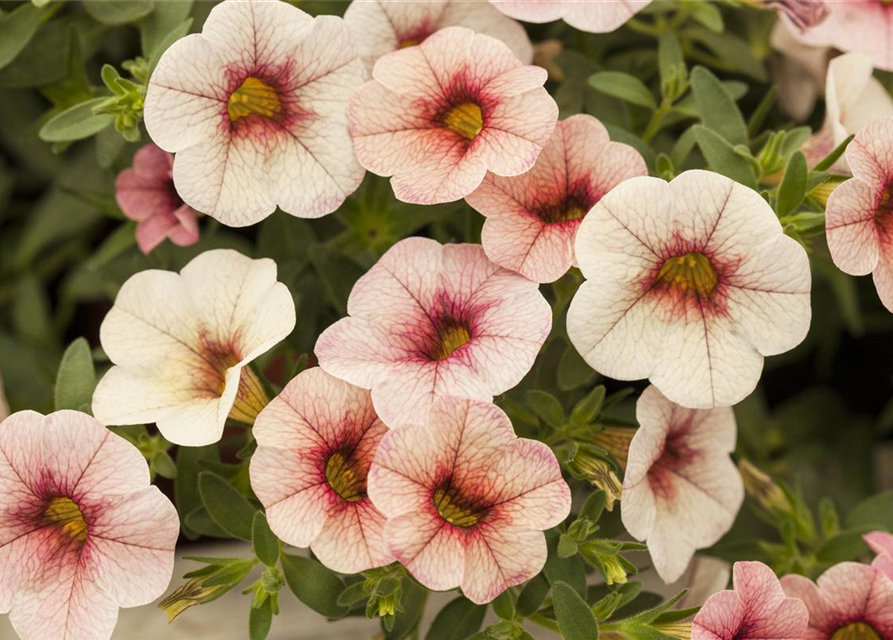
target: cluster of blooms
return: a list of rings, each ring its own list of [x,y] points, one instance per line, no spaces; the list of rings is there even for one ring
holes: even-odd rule
[[[552,328],[552,309],[537,288],[578,265],[586,279],[568,308],[567,329],[571,342],[594,370],[617,380],[651,380],[637,404],[638,430],[630,443],[623,486],[622,520],[633,537],[646,541],[657,571],[669,583],[681,576],[696,550],[710,546],[729,530],[743,501],[743,483],[729,456],[736,443],[733,405],[751,393],[760,378],[764,357],[789,351],[804,339],[811,321],[808,255],[784,230],[761,195],[716,173],[688,170],[669,182],[648,176],[642,156],[610,138],[600,121],[584,114],[559,122],[557,105],[544,88],[546,70],[528,65],[533,51],[523,29],[506,16],[539,22],[562,18],[582,30],[610,31],[648,4],[648,0],[596,3],[548,0],[418,3],[380,0],[354,3],[344,18],[312,17],[285,2],[227,0],[213,9],[201,33],[179,39],[162,57],[149,83],[144,119],[153,141],[118,178],[118,201],[136,222],[140,248],[148,253],[166,237],[181,245],[197,241],[197,210],[233,227],[254,224],[279,209],[309,219],[334,212],[359,185],[366,170],[388,177],[400,200],[428,204],[464,199],[486,217],[482,245],[446,245],[415,237],[398,242],[354,285],[345,316],[320,335],[315,350],[320,366],[301,373],[273,400],[250,363],[291,334],[296,322],[294,304],[273,263],[220,249],[200,254],[179,273],[145,270],[125,283],[101,328],[101,344],[114,365],[95,390],[92,418],[76,412],[14,414],[0,428],[0,565],[0,606],[24,638],[108,638],[119,606],[134,606],[156,598],[169,581],[179,521],[173,507],[150,483],[140,452],[101,426],[154,422],[167,440],[186,447],[216,443],[229,419],[251,424],[258,446],[250,465],[250,481],[278,538],[308,548],[334,571],[354,573],[398,561],[429,589],[461,588],[468,599],[481,604],[539,573],[547,558],[544,530],[565,520],[572,500],[554,452],[544,443],[520,438],[492,398],[521,382]],[[879,554],[873,567],[848,562],[832,568],[815,583],[795,576],[779,582],[767,567],[751,562],[735,566],[735,590],[713,595],[694,622],[696,638],[858,638],[864,624],[884,639],[893,636],[893,542],[878,533],[867,540]],[[835,260],[847,273],[873,273],[882,299],[893,310],[893,256],[886,234],[893,212],[893,119],[873,120],[843,103],[875,87],[867,61],[854,53],[833,62],[828,72],[828,122],[815,146],[825,150],[861,127],[845,158],[854,175],[828,201],[828,242]],[[851,11],[835,7],[824,21],[853,19]]]

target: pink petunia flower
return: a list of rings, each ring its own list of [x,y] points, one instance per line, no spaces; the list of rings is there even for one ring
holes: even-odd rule
[[[869,55],[875,67],[888,71],[893,71],[893,42],[890,37],[893,26],[893,6],[883,0],[834,0],[823,3],[827,15],[816,23],[801,30],[785,15],[783,19],[791,24],[791,33],[802,42],[809,45],[833,47],[845,52],[861,52]]]
[[[68,410],[44,416],[28,410],[11,415],[0,426],[0,568],[0,613],[9,613],[12,625],[23,640],[107,640],[112,635],[119,609],[144,605],[159,597],[168,586],[174,566],[174,550],[179,531],[179,520],[172,503],[150,481],[147,463],[138,449],[88,415]]]
[[[162,56],[149,82],[144,111],[146,128],[157,145],[176,155],[172,174],[177,190],[186,203],[232,227],[251,225],[269,216],[277,206],[297,217],[316,218],[334,211],[360,185],[364,174],[355,157],[346,124],[345,111],[348,96],[367,76],[343,19],[330,16],[313,17],[279,0],[226,0],[212,9],[201,32],[177,40]]]
[[[854,562],[843,562],[831,567],[820,576],[815,583],[803,576],[791,575],[782,577],[782,585],[787,596],[801,599],[809,611],[809,626],[804,636],[804,640],[838,640],[852,638],[875,640],[885,640],[893,637],[893,582],[886,576],[867,565]]]
[[[622,380],[647,378],[671,401],[690,408],[731,406],[750,394],[760,378],[764,356],[782,353],[801,343],[809,328],[811,280],[807,255],[799,243],[785,235],[773,210],[758,193],[716,173],[695,170],[682,173],[669,184],[657,178],[635,177],[618,185],[595,205],[583,221],[576,238],[575,255],[587,280],[577,292],[568,310],[567,329],[571,341],[589,365],[606,376]]]
[[[620,27],[636,14],[650,4],[651,0],[490,0],[502,13],[519,20],[535,23],[543,23],[562,19],[568,24],[583,31],[598,33],[612,32]]]
[[[116,200],[121,209],[128,218],[138,222],[136,233],[137,243],[143,253],[148,254],[167,238],[179,246],[190,246],[199,240],[199,229],[195,211],[180,198],[174,186],[172,174],[173,156],[153,144],[147,144],[138,150],[134,157],[133,166],[121,172],[116,179]]]
[[[368,490],[373,503],[388,517],[384,532],[394,556],[425,586],[438,591],[461,587],[465,596],[477,603],[489,602],[506,589],[535,576],[542,568],[548,555],[543,531],[560,523],[569,513],[571,502],[570,490],[562,478],[558,460],[546,444],[516,437],[506,414],[493,404],[441,397],[434,403],[428,421],[388,432],[382,440],[369,473]]]
[[[835,57],[829,64],[826,78],[825,95],[826,114],[822,129],[808,139],[802,148],[810,167],[828,155],[850,135],[856,133],[874,119],[893,116],[893,99],[878,79],[873,77],[873,71],[869,57],[860,53],[850,53]],[[845,159],[841,157],[831,169],[838,173],[849,173],[850,169]]]
[[[318,339],[315,349],[321,367],[331,374],[370,391],[376,412],[389,427],[424,421],[435,397],[450,396],[487,401],[516,385],[530,369],[551,328],[551,308],[534,282],[489,262],[479,244],[442,245],[428,238],[408,238],[396,244],[356,283],[347,302],[348,315],[328,328]]]
[[[393,176],[391,182],[398,199],[408,202],[427,204],[455,201],[469,194],[480,184],[488,170],[499,175],[517,175],[532,167],[555,126],[559,108],[543,87],[547,74],[543,68],[523,65],[503,42],[462,27],[449,27],[436,32],[419,45],[386,54],[374,65],[373,80],[363,85],[349,98],[348,119],[360,164],[378,175]]]
[[[801,640],[807,630],[808,618],[807,607],[798,599],[786,596],[778,579],[769,567],[759,562],[736,562],[733,568],[734,590],[719,591],[708,599],[692,622],[691,640]]]
[[[826,231],[828,246],[835,265],[847,274],[864,275],[871,273],[881,301],[888,310],[893,311],[893,118],[883,118],[873,121],[859,131],[847,148],[846,159],[855,177],[840,184],[829,196],[826,208]]]
[[[138,272],[124,283],[100,328],[101,345],[115,366],[106,373],[95,389],[92,408],[95,416],[106,425],[127,425],[154,422],[167,440],[184,446],[203,446],[220,440],[228,417],[250,424],[269,401],[262,382],[248,365],[289,335],[296,324],[294,301],[287,287],[276,280],[276,264],[270,259],[252,260],[232,250],[220,249],[202,253],[187,264],[179,274],[155,269]]]
[[[387,430],[374,411],[369,393],[331,376],[317,367],[300,373],[258,416],[252,431],[259,445],[250,463],[251,486],[265,507],[271,529],[286,543],[300,547],[310,547],[321,562],[333,570],[345,573],[356,573],[393,562],[382,532],[385,519],[369,500],[366,490],[367,474],[378,444]]]
[[[470,205],[487,217],[482,233],[482,243],[487,256],[499,265],[517,272],[537,282],[551,282],[561,277],[575,262],[573,245],[577,230],[586,214],[607,192],[625,179],[649,174],[644,159],[632,147],[611,141],[605,128],[596,118],[588,115],[575,115],[559,123],[533,168],[526,173],[513,177],[503,177],[488,173],[480,187],[465,199]]]
[[[893,534],[883,531],[875,531],[863,536],[863,539],[873,552],[877,554],[871,566],[893,580]]]
[[[705,410],[684,409],[668,400],[652,385],[643,392],[636,405],[636,415],[640,426],[631,442],[623,485],[621,506],[623,524],[634,538],[646,541],[656,571],[666,583],[673,583],[684,573],[696,550],[714,545],[731,527],[744,500],[743,480],[729,455],[735,449],[736,425],[732,409],[728,407]]]
[[[799,121],[805,120],[812,112],[817,99],[823,95],[831,50],[826,47],[815,47],[803,44],[791,34],[791,27],[782,19],[775,23],[770,35],[770,44],[778,55],[769,59],[774,82],[778,89],[779,106],[783,111]]]
[[[495,38],[505,43],[519,60],[528,65],[533,57],[533,49],[524,27],[497,11],[487,0],[429,0],[422,2],[407,2],[403,0],[353,0],[345,11],[344,19],[350,29],[360,54],[371,72],[376,61],[384,55],[393,51],[419,44],[440,29],[451,26],[463,26]]]

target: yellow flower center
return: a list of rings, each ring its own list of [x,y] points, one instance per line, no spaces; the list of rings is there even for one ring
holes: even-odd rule
[[[273,118],[282,114],[284,110],[279,96],[276,90],[258,78],[248,77],[243,82],[228,98],[228,114],[231,122],[234,123],[253,114],[268,118]]]
[[[410,39],[403,40],[399,43],[398,48],[403,49],[415,46],[421,43],[421,39],[408,38]]]
[[[461,104],[450,109],[443,115],[443,123],[447,128],[468,140],[472,140],[483,130],[483,116],[480,106],[471,102]]]
[[[893,217],[893,182],[886,185],[877,206],[874,219],[877,225],[885,230]]]
[[[831,637],[831,640],[881,640],[879,634],[870,626],[861,622],[855,622],[840,628],[835,631]]]
[[[359,475],[352,460],[340,452],[335,452],[327,460],[325,471],[326,480],[329,485],[340,497],[349,502],[357,502],[366,496],[366,485],[365,478]]]
[[[702,298],[709,296],[716,288],[718,281],[718,277],[709,260],[701,253],[694,252],[666,260],[658,275],[658,281],[683,293],[693,292]]]
[[[567,202],[556,205],[547,206],[535,212],[538,217],[544,222],[549,223],[557,223],[575,221],[583,219],[589,210],[577,203],[571,202]]]
[[[450,324],[439,331],[438,340],[437,344],[432,355],[432,360],[444,360],[454,353],[458,349],[469,342],[471,339],[470,331],[463,325],[459,324]]]
[[[57,528],[70,539],[82,543],[86,541],[88,536],[88,529],[82,513],[77,504],[67,497],[54,497],[49,500],[43,511],[44,519]]]
[[[441,517],[452,525],[463,528],[473,527],[482,519],[483,513],[480,509],[476,509],[460,496],[456,495],[447,489],[439,488],[434,492],[434,503],[437,510]]]

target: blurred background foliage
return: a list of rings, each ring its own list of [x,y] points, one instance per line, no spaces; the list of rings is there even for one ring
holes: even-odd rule
[[[214,2],[110,1],[3,2],[0,20],[0,368],[12,409],[53,410],[56,375],[67,344],[83,336],[91,346],[99,374],[108,364],[98,345],[98,327],[123,281],[144,269],[179,269],[200,251],[227,246],[250,256],[274,258],[297,303],[298,321],[294,334],[260,362],[273,383],[283,385],[304,353],[313,364],[312,347],[322,330],[343,315],[351,285],[398,239],[420,233],[444,242],[479,242],[482,217],[463,202],[422,208],[396,201],[386,180],[371,175],[337,213],[319,220],[305,221],[277,212],[258,226],[231,230],[203,217],[200,243],[184,249],[165,243],[146,257],[136,248],[133,223],[125,218],[114,200],[114,180],[147,137],[139,122],[140,85],[164,48],[182,34],[199,31]],[[882,308],[870,279],[845,276],[832,266],[820,228],[788,228],[809,247],[813,276],[813,323],[807,340],[794,351],[769,359],[759,389],[736,408],[739,424],[738,459],[746,459],[789,487],[781,516],[771,510],[780,504],[749,500],[733,530],[713,552],[727,558],[766,559],[783,568],[815,573],[830,562],[866,553],[858,534],[870,525],[893,527],[893,500],[888,493],[847,513],[868,497],[892,486],[893,385],[893,317]],[[805,133],[774,107],[768,36],[776,14],[725,2],[658,2],[612,35],[585,34],[560,23],[526,26],[534,44],[553,39],[564,44],[540,49],[540,62],[550,68],[549,90],[559,103],[563,117],[584,111],[605,122],[614,138],[638,147],[654,175],[669,177],[685,169],[705,166],[740,178],[739,166],[703,155],[697,124],[720,135],[729,109],[740,111],[748,126],[743,155],[751,158],[743,181],[759,185],[774,205],[778,194],[768,175],[786,165]],[[546,438],[599,383],[616,402],[590,418],[602,424],[634,425],[634,397],[621,390],[645,387],[601,379],[576,353],[566,338],[564,313],[581,276],[574,270],[556,283],[541,287],[555,309],[554,330],[533,370],[519,387],[496,401],[509,412],[520,435]],[[722,81],[720,103],[701,104],[688,85],[697,64]],[[202,452],[173,453],[180,471],[179,483],[194,482]],[[770,167],[763,152],[772,132],[782,132],[789,143]],[[312,14],[344,12],[346,1],[293,3]],[[621,533],[617,510],[604,516],[601,535]],[[211,461],[245,493],[251,493],[238,472]],[[820,207],[801,192],[798,210],[820,212]],[[821,126],[823,109],[820,103],[807,124],[815,130]],[[104,78],[103,65],[112,65],[127,81]],[[195,495],[181,498],[195,508]]]

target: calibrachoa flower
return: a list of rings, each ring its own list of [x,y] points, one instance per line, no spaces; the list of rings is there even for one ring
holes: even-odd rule
[[[862,536],[867,545],[877,554],[871,566],[893,580],[893,534],[883,531],[876,531]]]
[[[548,555],[543,531],[560,523],[568,515],[571,503],[570,490],[562,478],[558,460],[546,444],[516,437],[506,414],[493,404],[442,397],[435,402],[428,421],[389,431],[381,441],[369,472],[368,487],[371,500],[388,517],[384,532],[394,556],[425,586],[436,591],[460,587],[467,598],[477,603],[487,603],[508,588],[535,576],[542,568]]]
[[[392,558],[382,534],[385,519],[372,504],[366,493],[367,474],[378,444],[387,429],[374,412],[369,392],[333,377],[317,367],[298,374],[258,417],[252,431],[259,444],[250,464],[251,486],[265,507],[271,529],[286,543],[301,547],[309,546],[322,563],[335,571],[355,573],[390,563]]]
[[[516,57],[526,64],[530,63],[533,57],[533,49],[524,27],[497,11],[487,0],[431,0],[423,2],[407,2],[403,0],[354,0],[348,7],[343,17],[370,72],[378,59],[386,53],[419,44],[439,29],[451,26],[463,26],[498,39],[507,44]]]
[[[172,176],[173,156],[153,144],[146,144],[135,153],[132,167],[121,172],[116,179],[116,199],[121,209],[128,218],[138,222],[136,233],[137,243],[143,253],[148,254],[167,238],[180,247],[196,243],[199,238],[199,229],[195,211],[183,202],[175,189]]]
[[[295,326],[294,302],[288,289],[276,280],[276,265],[271,259],[252,260],[232,250],[212,250],[197,256],[178,273],[158,270],[146,270],[131,277],[120,289],[114,305],[102,323],[100,337],[102,346],[114,365],[98,384],[93,399],[93,412],[102,423],[116,425],[155,422],[166,439],[180,445],[199,446],[219,441],[228,416],[250,424],[267,403],[267,395],[260,380],[247,365],[286,337]]]
[[[825,95],[826,111],[824,124],[821,130],[810,138],[802,147],[808,163],[812,165],[824,158],[850,135],[858,132],[867,124],[876,118],[893,116],[893,100],[880,81],[873,77],[871,61],[865,54],[851,53],[835,57],[829,64],[826,79]],[[832,169],[839,173],[849,173],[849,168],[845,160],[839,159]]]
[[[621,507],[623,524],[632,536],[639,540],[646,540],[656,571],[666,583],[673,583],[684,573],[696,550],[715,544],[731,527],[744,500],[744,489],[741,477],[729,455],[735,449],[736,425],[732,409],[728,407],[705,410],[686,409],[667,400],[654,386],[649,386],[637,401],[636,414],[640,426],[631,442],[622,491]]]
[[[177,153],[172,174],[178,191],[186,203],[230,226],[246,226],[264,219],[278,207],[295,216],[313,218],[333,212],[359,185],[364,174],[354,155],[345,120],[345,105],[350,92],[365,80],[366,72],[342,19],[329,16],[314,18],[286,3],[275,0],[227,0],[213,8],[201,32],[176,41],[161,58],[149,82],[145,105],[145,123],[150,136],[162,149]]]
[[[719,592],[710,597],[692,622],[691,640],[798,640],[804,637],[809,619],[807,608],[800,600],[786,596],[778,579],[769,567],[759,562],[737,562],[733,567],[734,589]]]
[[[575,295],[568,312],[568,335],[585,360],[600,373],[619,380],[648,378],[669,400],[692,409],[733,405],[748,395],[759,381],[764,356],[785,352],[803,341],[809,327],[811,282],[807,254],[795,240],[784,235],[773,209],[756,192],[715,173],[695,170],[682,173],[669,184],[656,178],[638,177],[622,182],[597,203],[584,220],[577,235],[574,253],[587,280]]]
[[[363,85],[349,98],[348,119],[360,164],[376,174],[394,177],[390,180],[398,199],[408,202],[429,204],[459,200],[479,186],[488,170],[499,175],[517,175],[532,167],[554,128],[558,114],[557,105],[542,86],[548,74],[543,68],[523,65],[503,42],[462,27],[449,27],[436,32],[419,45],[385,55],[374,65],[373,80]]]
[[[529,370],[551,327],[551,308],[534,282],[489,262],[479,244],[443,245],[427,238],[408,238],[396,244],[355,284],[347,303],[348,315],[328,328],[318,339],[315,349],[321,367],[332,375],[369,390],[377,413],[389,427],[425,420],[433,400],[440,395],[488,401],[517,384]]]
[[[808,45],[833,47],[846,52],[863,52],[870,56],[875,67],[888,71],[893,71],[893,45],[889,36],[893,28],[893,6],[883,0],[831,0],[824,3],[827,15],[815,24],[802,30],[795,27],[791,29],[793,35]]]
[[[845,639],[886,640],[893,637],[893,580],[868,565],[854,562],[843,562],[828,569],[814,583],[803,576],[791,575],[782,577],[782,585],[787,596],[802,599],[809,612],[809,628],[804,636],[805,640],[838,640]]]
[[[487,217],[482,233],[482,244],[489,258],[501,266],[518,272],[536,282],[551,282],[558,279],[575,263],[573,245],[578,227],[591,207],[617,184],[631,177],[648,175],[647,167],[641,155],[630,146],[610,141],[606,128],[595,118],[588,115],[575,115],[559,123],[533,168],[526,173],[513,177],[503,177],[488,173],[480,187],[465,199],[470,205]]]
[[[0,576],[0,614],[9,612],[11,623],[23,640],[106,640],[111,636],[119,608],[145,605],[160,596],[169,583],[174,565],[174,550],[180,525],[174,506],[156,487],[151,486],[147,463],[138,449],[82,412],[60,411],[45,417],[29,410],[12,415],[0,425]]]
[[[598,33],[604,33],[614,31],[649,4],[652,0],[612,0],[608,1],[598,0],[593,1],[581,0],[490,0],[498,9],[507,15],[516,19],[534,23],[543,23],[562,19],[568,24],[583,31]]]
[[[861,130],[847,147],[846,159],[855,177],[840,184],[829,196],[826,208],[826,231],[828,246],[834,263],[843,271],[852,275],[865,275],[871,272],[881,301],[887,309],[893,311],[893,118],[883,118],[871,122]]]

